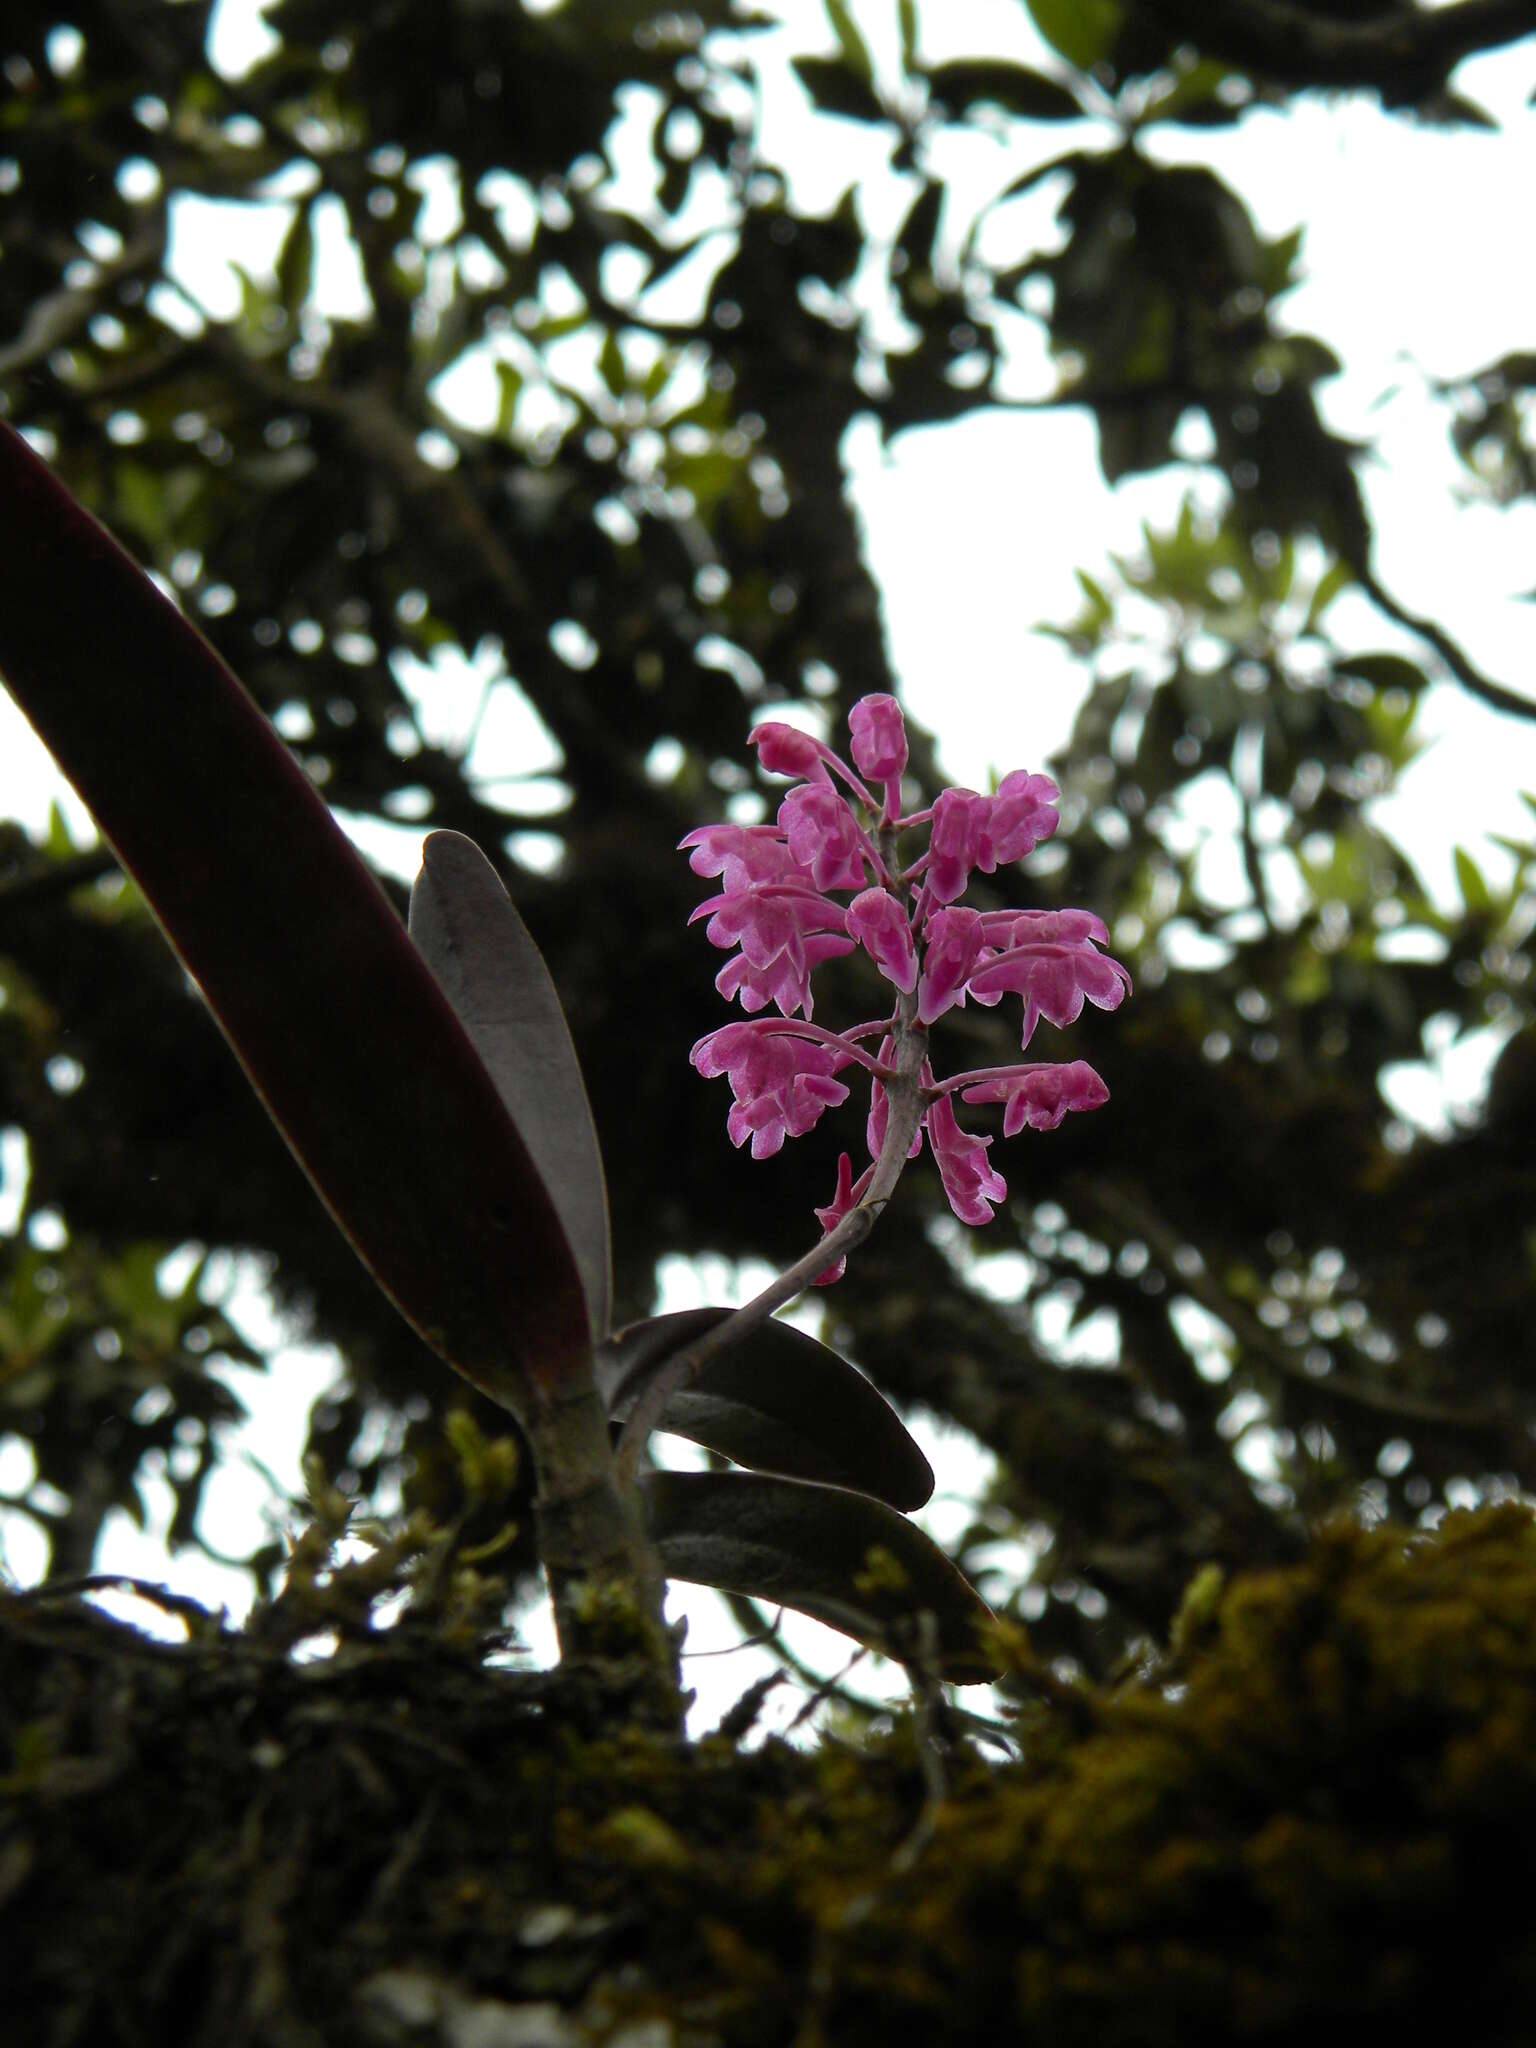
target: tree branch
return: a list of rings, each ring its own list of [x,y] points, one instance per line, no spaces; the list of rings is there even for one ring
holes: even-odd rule
[[[1284,0],[1140,0],[1143,10],[1209,55],[1228,60],[1289,86],[1317,85],[1428,89],[1443,82],[1462,59],[1536,34],[1536,20],[1529,0],[1466,0],[1431,11],[1387,6],[1365,20],[1342,20]]]
[[[1435,621],[1410,612],[1385,590],[1368,566],[1353,563],[1362,588],[1382,612],[1430,645],[1457,682],[1467,691],[1497,711],[1527,720],[1536,719],[1536,699],[1520,695],[1484,676],[1448,634]]]

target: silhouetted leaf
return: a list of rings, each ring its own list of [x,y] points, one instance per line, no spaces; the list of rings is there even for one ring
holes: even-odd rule
[[[1045,40],[1079,70],[1088,71],[1107,58],[1121,28],[1122,10],[1117,0],[1029,0],[1029,10]]]
[[[278,254],[276,270],[279,297],[290,326],[296,327],[310,292],[314,268],[315,245],[310,206],[300,204]]]
[[[1469,916],[1473,918],[1487,916],[1493,906],[1493,898],[1487,882],[1473,857],[1463,848],[1458,846],[1453,849],[1453,860],[1457,883]]]
[[[1426,687],[1426,678],[1418,665],[1400,655],[1383,653],[1352,656],[1337,660],[1333,664],[1335,673],[1366,682],[1379,691],[1398,689],[1415,696]]]
[[[581,1277],[558,1213],[487,1071],[396,913],[269,722],[207,643],[11,429],[0,424],[0,487],[8,506],[6,547],[0,551],[0,674],[135,879],[301,1166],[384,1291],[435,1351],[517,1413],[587,1370],[591,1336]]]
[[[647,1524],[668,1575],[793,1607],[892,1655],[919,1665],[931,1654],[941,1675],[957,1683],[985,1683],[997,1670],[981,1649],[979,1632],[990,1612],[954,1564],[915,1525],[878,1501],[844,1489],[751,1473],[680,1473],[646,1473],[641,1481]]]
[[[856,1489],[906,1511],[922,1506],[933,1494],[933,1470],[897,1415],[869,1381],[833,1350],[788,1324],[771,1320],[707,1365],[696,1381],[670,1395],[658,1425],[747,1466]],[[596,1365],[599,1388],[612,1416],[623,1420],[656,1370],[679,1350],[725,1319],[731,1310],[711,1307],[654,1317],[627,1327],[599,1349]]]
[[[1229,125],[1239,118],[1246,104],[1242,99],[1232,102],[1219,97],[1220,89],[1227,80],[1237,76],[1228,64],[1213,58],[1202,58],[1176,74],[1167,91],[1150,102],[1144,116],[1144,125],[1166,122],[1197,126]]]
[[[935,181],[920,188],[898,234],[896,246],[905,255],[912,274],[919,278],[930,275],[938,265],[940,228],[945,202],[945,189]]]
[[[898,0],[898,24],[902,62],[905,68],[910,69],[915,67],[917,55],[919,22],[916,0]]]
[[[610,1247],[607,1194],[600,1149],[583,1078],[557,991],[542,957],[496,871],[473,841],[453,831],[438,831],[425,838],[422,870],[412,891],[408,929],[484,1063],[556,1207],[580,1271],[594,1338],[606,1333],[610,1311]]]
[[[856,73],[843,60],[811,57],[796,57],[791,64],[819,111],[864,121],[885,119],[885,109],[867,78]]]
[[[839,43],[845,62],[867,81],[872,80],[873,68],[868,47],[853,18],[852,12],[845,0],[824,0],[825,11]]]
[[[1316,630],[1325,613],[1342,591],[1355,581],[1355,572],[1351,565],[1342,559],[1336,559],[1319,580],[1311,599],[1304,629],[1309,632]]]
[[[1084,113],[1072,93],[1061,83],[1031,68],[1009,62],[968,59],[944,64],[926,74],[933,96],[958,113],[977,101],[993,103],[1024,119],[1048,121],[1082,119]]]

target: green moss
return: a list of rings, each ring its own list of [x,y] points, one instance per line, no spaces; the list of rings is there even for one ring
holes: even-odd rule
[[[280,1645],[236,1636],[157,1646],[80,1608],[26,1597],[0,1603],[1,1908],[20,1971],[14,2007],[40,2016],[17,2040],[370,2040],[394,1970],[505,2006],[558,2006],[574,2040],[600,2042],[641,2020],[682,2045],[935,2043],[1167,2044],[1304,2041],[1378,2028],[1395,2042],[1525,2043],[1536,1987],[1527,1902],[1536,1873],[1536,1526],[1523,1508],[1452,1517],[1434,1536],[1330,1526],[1298,1567],[1202,1586],[1199,1619],[1158,1681],[1028,1708],[1026,1761],[1000,1767],[912,1718],[872,1742],[740,1755],[721,1740],[691,1746],[631,1724],[590,1683],[493,1671],[427,1633],[348,1642],[330,1663],[296,1667]]]

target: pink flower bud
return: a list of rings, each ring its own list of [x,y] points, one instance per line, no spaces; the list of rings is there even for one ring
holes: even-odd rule
[[[843,1218],[857,1206],[873,1176],[873,1167],[868,1168],[856,1181],[853,1176],[850,1155],[842,1153],[839,1160],[836,1190],[831,1205],[815,1207],[815,1213],[825,1233],[830,1233]],[[812,1284],[819,1287],[832,1285],[842,1278],[846,1267],[846,1257],[839,1259],[816,1277]]]
[[[891,894],[880,888],[870,888],[859,894],[847,908],[847,930],[864,948],[882,975],[898,989],[910,993],[918,982],[917,956],[907,918]]]
[[[943,904],[953,904],[966,890],[972,869],[977,863],[978,845],[989,801],[974,792],[957,788],[942,790],[933,807],[927,882],[934,896]]]
[[[854,704],[849,715],[853,760],[860,772],[872,781],[887,782],[901,775],[907,763],[908,749],[902,712],[894,697],[880,692],[863,697]]]
[[[822,744],[811,736],[785,723],[770,721],[758,725],[748,734],[748,743],[756,748],[761,766],[767,771],[817,783],[830,783],[830,777],[824,762]]]

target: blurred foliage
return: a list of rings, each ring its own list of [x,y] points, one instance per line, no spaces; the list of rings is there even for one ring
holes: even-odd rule
[[[1090,409],[1109,480],[1170,464],[1191,423],[1210,440],[1206,490],[1130,559],[1084,564],[1079,615],[1054,621],[1091,683],[1063,758],[1064,832],[1031,866],[1037,901],[1098,909],[1138,977],[1135,1002],[1073,1035],[1111,1084],[1112,1107],[1005,1160],[1018,1195],[984,1239],[963,1239],[920,1170],[827,1304],[827,1334],[895,1397],[971,1430],[998,1463],[960,1552],[1000,1610],[1026,1615],[1042,1651],[1105,1673],[1172,1618],[1195,1571],[1283,1561],[1329,1511],[1411,1520],[1536,1484],[1536,1403],[1523,1368],[1536,1268],[1528,1130],[1536,1103],[1528,950],[1536,842],[1512,846],[1512,883],[1460,859],[1461,910],[1438,910],[1373,809],[1413,756],[1425,685],[1440,677],[1517,708],[1436,628],[1377,583],[1356,448],[1327,428],[1316,399],[1337,358],[1283,317],[1305,230],[1271,241],[1216,172],[1162,162],[1156,132],[1224,125],[1341,79],[1425,120],[1481,119],[1449,91],[1448,31],[1350,7],[1209,9],[1146,0],[1032,1],[1042,54],[925,61],[932,6],[825,8],[791,10],[825,32],[794,61],[813,156],[859,125],[909,199],[895,233],[874,232],[858,186],[818,215],[761,142],[764,95],[786,89],[784,45],[768,7],[446,0],[434,8],[275,0],[268,52],[239,78],[211,66],[205,0],[84,0],[9,18],[0,38],[0,405],[187,607],[349,821],[460,829],[496,855],[560,985],[587,1070],[612,1185],[619,1321],[651,1308],[657,1259],[676,1250],[789,1260],[834,1180],[835,1119],[770,1172],[734,1155],[685,1051],[718,1015],[678,837],[747,797],[746,732],[759,706],[794,701],[831,719],[894,678],[839,446],[862,415],[890,436],[998,403],[1010,334],[1032,322],[1057,363],[1056,402]],[[23,1214],[0,1246],[0,1428],[30,1443],[37,1479],[9,1504],[50,1536],[57,1573],[86,1570],[103,1515],[168,1471],[183,1541],[236,1399],[216,1371],[246,1348],[172,1247],[255,1251],[291,1324],[338,1346],[345,1376],[311,1418],[319,1469],[527,1562],[520,1494],[476,1505],[444,1418],[464,1400],[371,1288],[273,1135],[142,906],[99,851],[0,827],[0,1123],[25,1137]],[[1438,389],[1470,492],[1508,506],[1533,495],[1530,353]],[[1382,1070],[1485,1028],[1500,1041],[1486,1113],[1442,1140],[1411,1138],[1383,1103]],[[968,219],[942,169],[954,130],[1036,136],[1053,146]],[[265,218],[273,254],[236,273],[228,311],[187,249]],[[1049,243],[981,235],[1048,175],[1062,188]],[[959,1013],[968,1066],[1006,1057],[1003,1017]],[[1344,593],[1384,619],[1380,651],[1333,637]],[[508,752],[532,707],[558,766]],[[1312,23],[1279,60],[1260,29],[1280,12]]]

